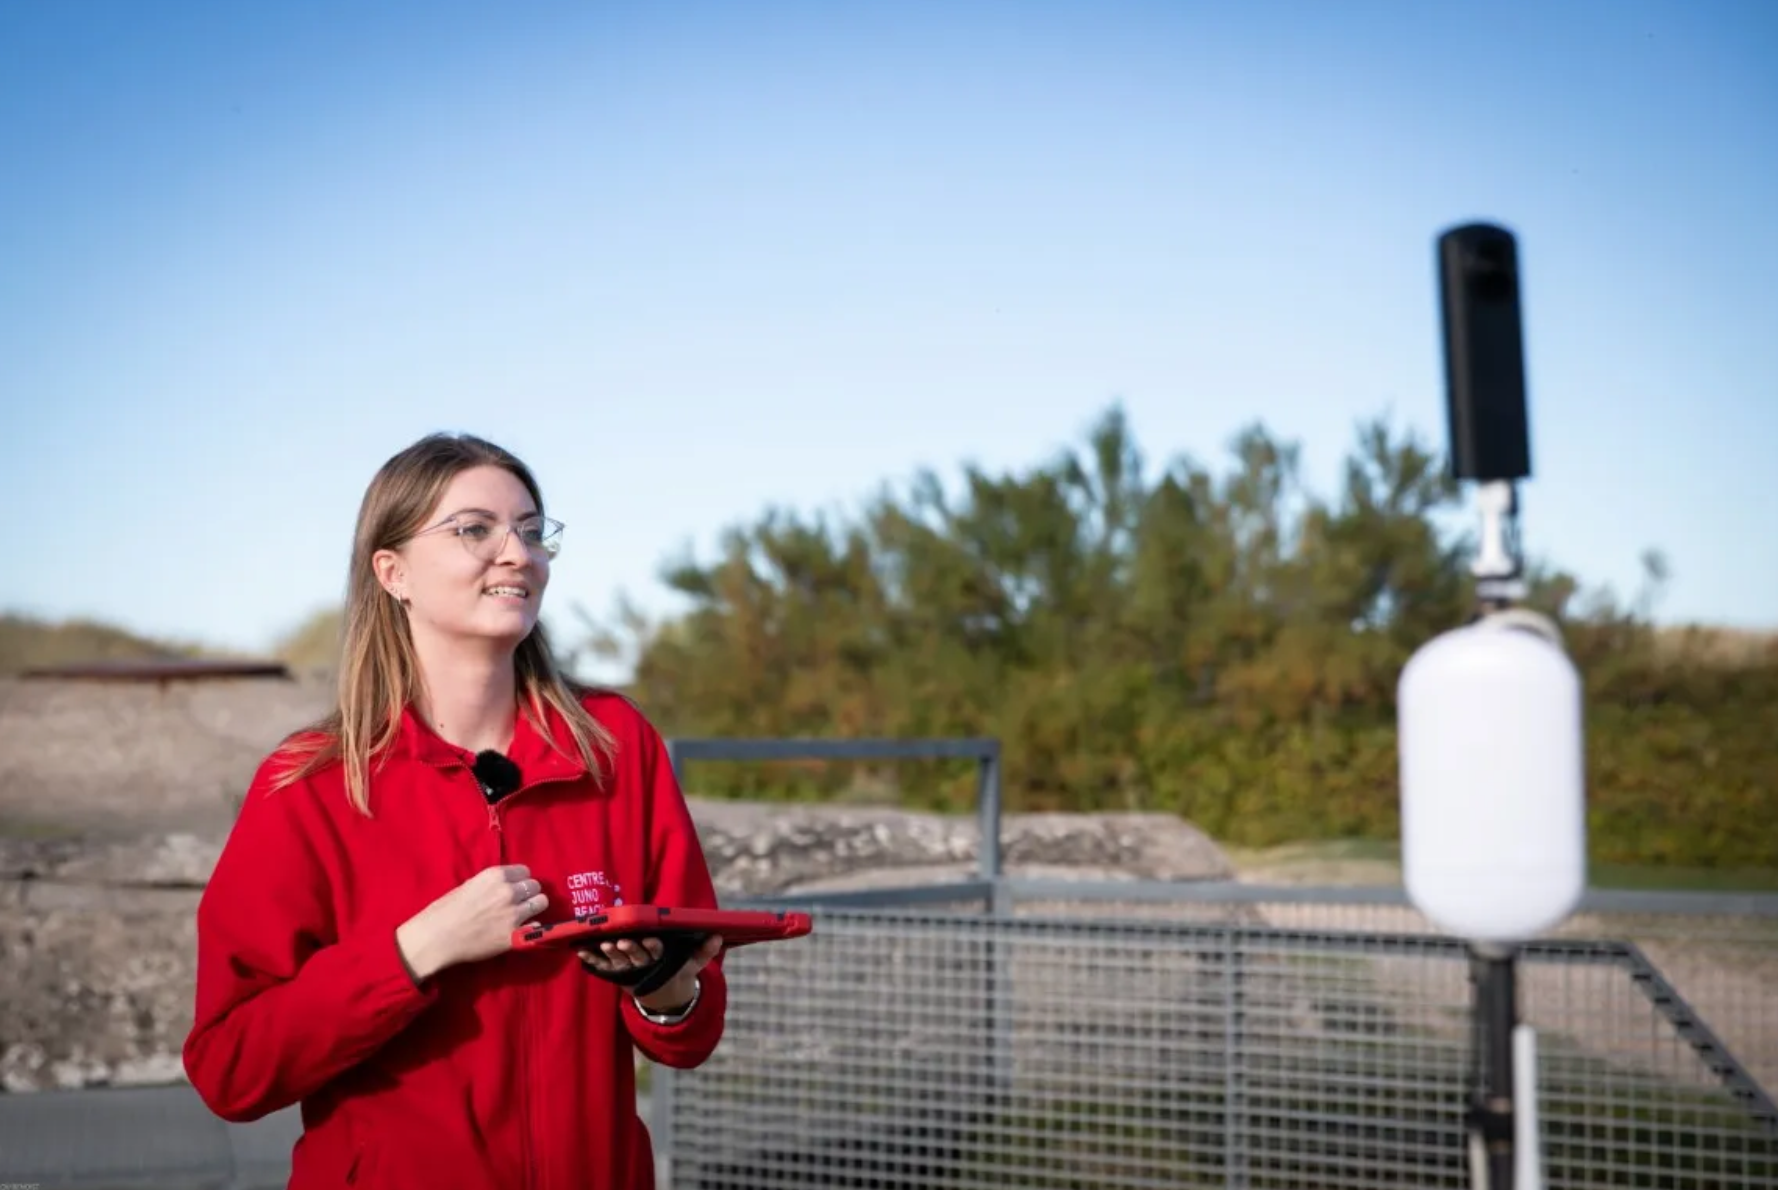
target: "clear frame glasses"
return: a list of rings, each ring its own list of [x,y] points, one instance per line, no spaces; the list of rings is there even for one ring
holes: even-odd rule
[[[564,526],[561,522],[540,515],[527,517],[514,522],[503,522],[492,516],[474,512],[455,513],[438,524],[418,532],[415,537],[444,532],[452,533],[474,557],[483,562],[492,562],[504,548],[508,534],[516,534],[526,550],[535,556],[553,559],[560,551]]]

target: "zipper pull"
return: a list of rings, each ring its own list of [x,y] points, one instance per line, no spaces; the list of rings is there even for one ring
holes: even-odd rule
[[[490,804],[488,808],[489,829],[497,833],[502,830],[498,814],[498,806]]]

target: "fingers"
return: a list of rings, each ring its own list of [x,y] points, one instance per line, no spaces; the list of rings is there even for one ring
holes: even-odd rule
[[[659,959],[663,951],[663,945],[657,937],[637,940],[625,939],[603,942],[596,948],[581,949],[577,952],[582,961],[606,971],[645,968]]]
[[[534,917],[545,909],[549,903],[548,897],[541,892],[541,883],[535,880],[523,879],[512,885],[510,893],[517,923],[522,923]]]
[[[512,881],[505,886],[509,902],[514,908],[514,924],[521,924],[540,914],[549,904],[548,897],[542,893],[542,883],[528,876],[528,868],[523,865],[507,865],[497,870]]]
[[[583,949],[578,952],[581,958],[608,970],[645,967],[659,959],[663,951],[663,946],[659,939],[653,937],[637,941],[627,939],[602,943],[597,949]],[[713,936],[707,939],[684,963],[680,970],[695,974],[709,963],[721,952],[722,938]]]
[[[605,968],[611,970],[621,970],[625,968],[641,968],[651,965],[659,956],[662,949],[658,940],[650,939],[640,942],[628,939],[604,942],[595,951],[589,952],[597,957]]]
[[[720,936],[714,935],[705,940],[696,952],[688,959],[685,969],[695,973],[700,971],[717,957],[723,946],[723,940]]]
[[[596,947],[582,948],[575,952],[584,965],[598,972],[609,974],[646,968],[658,960],[664,950],[661,940],[652,937],[638,940],[625,939],[605,942]],[[685,961],[673,975],[674,980],[688,980],[695,977],[721,953],[724,943],[720,936],[710,936]]]

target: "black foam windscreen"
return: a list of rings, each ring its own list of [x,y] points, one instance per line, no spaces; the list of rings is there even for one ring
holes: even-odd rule
[[[521,771],[515,763],[498,751],[484,750],[476,755],[472,768],[488,802],[492,804],[518,790],[522,780]]]
[[[1507,229],[1488,224],[1470,224],[1447,231],[1437,242],[1446,378],[1451,467],[1454,478],[1486,481],[1522,479],[1531,474],[1524,350],[1520,293],[1520,267],[1516,238]]]

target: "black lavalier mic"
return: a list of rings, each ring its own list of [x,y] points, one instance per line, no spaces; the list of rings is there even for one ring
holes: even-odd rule
[[[485,750],[476,755],[471,768],[480,785],[484,796],[490,805],[515,792],[521,784],[521,772],[517,765],[499,751]]]

